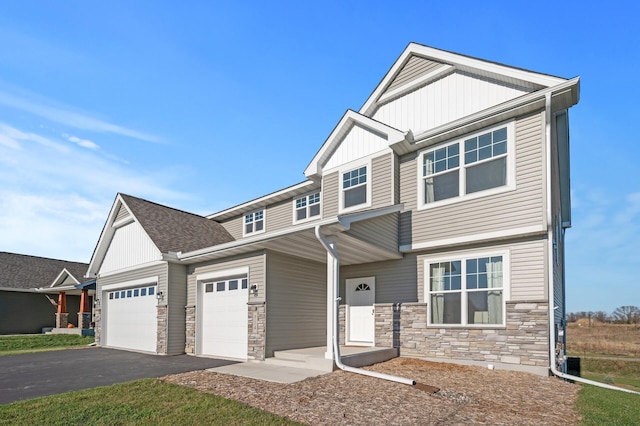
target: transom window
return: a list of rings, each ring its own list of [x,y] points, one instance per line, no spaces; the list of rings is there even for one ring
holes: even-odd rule
[[[312,194],[295,199],[295,221],[302,221],[320,215],[320,191]]]
[[[513,138],[513,126],[509,124],[474,135],[439,148],[421,153],[421,175],[422,187],[421,204],[425,206],[442,201],[464,196],[495,188],[505,187],[509,185],[509,154],[509,137]]]
[[[124,290],[120,290],[112,291],[108,293],[108,299],[119,299],[132,298],[143,297],[149,295],[154,295],[155,290],[155,286],[151,287],[146,287]]]
[[[363,166],[356,169],[343,173],[342,176],[343,203],[343,207],[347,208],[358,205],[367,203],[367,166]]]
[[[244,235],[247,235],[257,233],[264,232],[264,210],[260,210],[244,215]]]
[[[204,289],[205,293],[209,293],[216,292],[221,292],[238,290],[239,288],[244,289],[248,289],[248,279],[245,277],[239,277],[226,279],[204,284]]]
[[[441,262],[428,263],[427,296],[429,307],[429,322],[433,325],[480,325],[484,324],[499,325],[504,324],[504,259],[503,255],[482,257],[466,258]]]

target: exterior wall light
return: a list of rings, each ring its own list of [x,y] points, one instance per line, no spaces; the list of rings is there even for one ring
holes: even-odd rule
[[[160,291],[156,293],[156,299],[158,300],[162,300],[164,299],[164,295],[162,291]]]
[[[258,292],[257,286],[256,284],[252,284],[250,287],[249,293],[253,296],[257,296]]]

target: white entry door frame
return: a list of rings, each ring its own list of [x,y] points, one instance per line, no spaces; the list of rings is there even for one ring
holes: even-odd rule
[[[346,344],[356,346],[374,346],[375,328],[374,306],[375,300],[375,276],[358,278],[346,279]]]

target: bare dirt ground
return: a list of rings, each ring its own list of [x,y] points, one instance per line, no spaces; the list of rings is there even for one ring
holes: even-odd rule
[[[437,387],[441,390],[434,394],[421,391],[414,387],[342,371],[338,371],[292,384],[280,384],[204,371],[198,371],[163,377],[164,380],[239,401],[293,420],[313,425],[343,424],[356,425],[424,424],[435,425],[463,424],[574,425],[579,424],[579,416],[575,408],[578,386],[557,379],[524,373],[428,362],[409,358],[398,358],[366,368],[372,370],[414,379],[419,383]]]

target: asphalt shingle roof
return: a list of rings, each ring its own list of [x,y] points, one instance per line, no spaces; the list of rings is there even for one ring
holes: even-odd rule
[[[162,253],[173,252],[187,252],[228,242],[235,240],[230,233],[219,223],[201,216],[158,204],[125,194],[120,194],[127,206],[157,247]]]
[[[88,264],[40,257],[6,252],[0,252],[0,287],[22,289],[29,289],[49,286],[65,267],[74,278],[81,282],[84,280],[84,276],[88,268]]]

